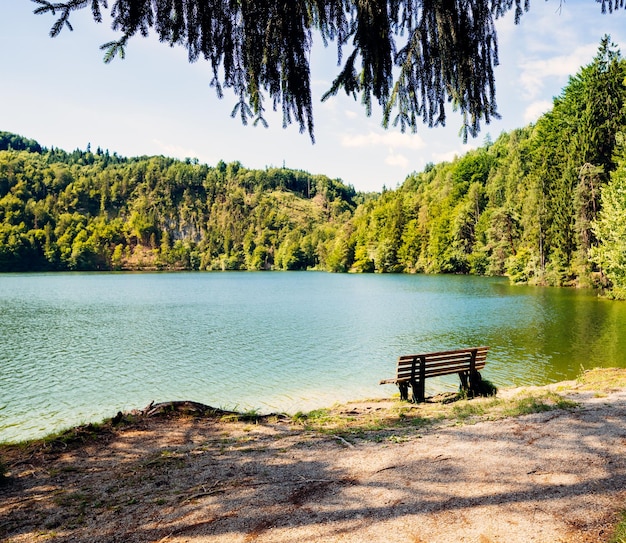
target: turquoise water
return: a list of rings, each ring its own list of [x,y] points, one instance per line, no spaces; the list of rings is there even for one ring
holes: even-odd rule
[[[575,377],[582,367],[626,366],[626,304],[601,300],[589,291],[511,286],[503,279],[454,276],[358,275],[277,272],[273,273],[24,274],[0,275],[0,442],[39,436],[65,427],[114,415],[117,411],[144,407],[152,401],[192,400],[227,409],[253,409],[263,412],[307,410],[353,399],[391,396],[396,387],[378,385],[379,379],[392,376],[398,354],[486,344],[492,348],[484,374],[498,386],[546,383]],[[427,382],[427,394],[458,387],[455,377]]]

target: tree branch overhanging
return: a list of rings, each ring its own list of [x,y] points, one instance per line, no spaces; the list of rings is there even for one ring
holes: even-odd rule
[[[462,119],[461,133],[464,139],[478,134],[481,124],[498,117],[495,95],[494,67],[499,64],[495,20],[513,10],[516,24],[529,8],[529,0],[270,0],[263,2],[252,0],[110,0],[78,0],[60,2],[33,0],[38,6],[33,13],[57,16],[49,34],[55,38],[65,26],[71,30],[70,17],[72,12],[90,7],[95,22],[102,22],[105,9],[109,12],[112,29],[122,36],[103,45],[105,63],[117,56],[124,57],[128,40],[138,34],[145,37],[153,31],[161,42],[186,48],[190,63],[202,58],[210,63],[213,72],[212,85],[221,99],[224,88],[230,88],[238,98],[232,116],[239,114],[244,124],[251,120],[264,124],[264,99],[268,94],[274,110],[282,109],[283,127],[295,122],[314,140],[313,115],[309,60],[315,31],[324,43],[336,42],[339,73],[321,100],[327,99],[343,89],[348,95],[359,96],[369,116],[375,101],[383,110],[383,126],[399,125],[402,131],[416,131],[419,120],[431,127],[446,124],[446,102],[461,113]],[[626,7],[626,0],[596,0],[604,13]],[[351,50],[343,64],[343,50]]]

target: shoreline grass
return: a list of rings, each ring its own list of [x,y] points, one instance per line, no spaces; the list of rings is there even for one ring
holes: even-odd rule
[[[168,402],[126,414],[119,413],[113,418],[68,429],[42,438],[10,444],[0,444],[0,485],[12,485],[18,478],[12,479],[11,470],[38,457],[47,457],[49,470],[70,471],[76,467],[55,464],[63,453],[85,447],[106,448],[118,433],[134,429],[154,431],[158,429],[159,419],[169,419],[175,423],[182,419],[221,424],[217,438],[244,448],[254,438],[242,434],[256,424],[279,425],[287,436],[291,431],[297,440],[336,439],[345,447],[379,443],[385,445],[420,439],[425,432],[436,432],[438,428],[460,426],[557,411],[570,411],[580,407],[575,395],[603,397],[613,391],[626,389],[626,369],[609,368],[585,371],[575,380],[546,386],[502,390],[500,396],[468,399],[459,394],[445,394],[430,398],[424,404],[413,404],[401,401],[398,397],[388,399],[353,402],[291,415],[281,414],[261,415],[253,411],[239,413],[217,409],[192,402]],[[183,464],[182,455],[168,450],[162,450],[143,458],[139,465],[141,469],[157,471],[173,469]],[[79,521],[89,499],[89,489],[62,493],[53,499],[55,504],[76,509]],[[616,518],[611,543],[626,543],[626,508]]]
[[[574,382],[557,383],[541,387],[522,387],[513,395],[466,398],[461,394],[444,394],[427,399],[425,403],[417,404],[401,401],[398,394],[388,399],[372,399],[352,402],[290,415],[283,413],[259,414],[255,411],[237,412],[224,410],[192,402],[163,402],[158,413],[152,411],[150,416],[209,417],[225,423],[248,422],[289,423],[304,430],[328,434],[346,433],[364,435],[377,432],[422,429],[442,423],[455,424],[471,424],[561,409],[570,410],[579,406],[576,402],[565,397],[568,392],[594,392],[599,396],[626,387],[626,368],[597,368],[590,370],[584,370]],[[140,423],[147,416],[145,411],[134,411],[127,413],[119,413],[114,417],[69,428],[38,438],[15,442],[0,442],[0,467],[7,471],[1,456],[2,450],[35,447],[45,449],[65,448],[82,444],[105,434],[111,434],[117,429]],[[355,410],[354,406],[368,404],[368,409]]]

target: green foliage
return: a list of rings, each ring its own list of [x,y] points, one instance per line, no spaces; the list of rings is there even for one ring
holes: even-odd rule
[[[460,422],[464,422],[473,417],[478,417],[484,415],[486,411],[485,405],[480,403],[474,403],[465,401],[467,402],[455,403],[452,408],[452,413],[455,418]]]
[[[123,158],[107,152],[49,150],[19,136],[0,132],[0,175],[0,271],[130,269],[249,270],[319,270],[366,273],[467,273],[509,276],[514,283],[591,286],[608,283],[611,297],[626,298],[626,162],[617,142],[626,130],[626,63],[608,37],[604,37],[594,60],[575,75],[554,103],[554,108],[531,126],[501,135],[498,139],[449,162],[433,165],[408,177],[399,189],[378,194],[359,194],[339,180],[284,168],[249,170],[238,162],[211,167],[189,160],[183,162],[163,157]]]
[[[40,153],[44,150],[36,141],[28,139],[18,135],[2,131],[0,131],[0,150],[17,150],[15,151],[25,150],[31,152]]]
[[[613,533],[610,539],[609,538],[609,543],[626,543],[626,511],[621,512],[621,518],[619,523],[615,528]]]
[[[626,299],[626,161],[622,160],[617,170],[612,173],[610,183],[603,189],[601,198],[602,208],[597,219],[593,224],[593,230],[600,243],[592,252],[592,258],[606,275],[610,283],[609,293],[611,297],[619,299]]]
[[[557,409],[574,409],[578,407],[577,403],[567,399],[555,393],[547,392],[537,396],[532,395],[528,396],[521,396],[512,400],[504,410],[505,416],[517,416],[551,411]]]
[[[344,223],[350,220],[355,207],[356,191],[338,180],[288,169],[247,170],[240,163],[220,164],[214,169],[191,161],[182,162],[162,157],[123,159],[101,151],[64,153],[58,150],[18,151],[8,148],[0,153],[0,271],[49,270],[192,269],[238,270],[243,269],[303,269],[316,268],[346,271],[352,262],[348,233],[340,234]],[[37,143],[0,132],[0,137],[16,146],[38,149]]]
[[[593,62],[579,71],[555,101],[553,110],[539,119],[536,125],[501,135],[497,140],[448,163],[433,165],[409,177],[398,191],[386,191],[376,200],[370,201],[356,212],[353,224],[355,228],[355,271],[369,271],[373,268],[380,272],[472,273],[490,275],[508,275],[513,282],[552,285],[593,285],[604,270],[596,267],[608,254],[605,239],[601,237],[597,217],[604,204],[600,196],[616,164],[614,155],[617,137],[626,124],[626,63],[606,36]],[[620,295],[618,271],[626,269],[626,264],[617,258],[619,251],[613,243],[615,267],[611,268],[614,296]],[[625,239],[616,224],[614,238]],[[606,223],[608,212],[602,216]],[[615,221],[621,216],[613,213]]]
[[[588,266],[590,250],[598,243],[591,226],[601,208],[600,194],[615,166],[614,155],[617,135],[626,123],[626,89],[623,83],[626,76],[626,64],[608,36],[605,36],[592,63],[582,68],[555,101],[553,110],[538,121],[530,140],[528,156],[533,190],[528,201],[529,207],[533,209],[536,225],[529,240],[532,252],[539,255],[538,281],[553,285],[573,284],[580,275],[587,283],[593,269]]]

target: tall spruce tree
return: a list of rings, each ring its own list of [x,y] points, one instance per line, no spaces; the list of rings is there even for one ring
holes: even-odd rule
[[[71,0],[60,2],[32,0],[41,6],[34,13],[50,13],[58,17],[51,30],[52,37],[58,35],[65,26],[71,29],[71,12],[90,7],[95,21],[102,22],[104,10],[110,10],[113,29],[121,34],[119,38],[102,45],[107,63],[117,55],[123,56],[130,37],[154,32],[163,43],[186,47],[191,62],[203,57],[211,64],[213,72],[212,84],[221,98],[224,88],[232,89],[238,99],[232,114],[240,117],[244,124],[251,120],[265,124],[266,93],[275,109],[282,108],[283,125],[298,122],[301,132],[308,130],[313,141],[313,121],[309,58],[315,30],[325,44],[336,41],[338,64],[343,66],[324,99],[342,90],[355,97],[360,95],[368,115],[375,100],[383,109],[383,125],[399,124],[402,130],[415,130],[420,119],[429,126],[446,124],[446,102],[451,102],[462,114],[464,138],[476,135],[482,122],[498,116],[495,95],[494,68],[498,63],[498,50],[494,20],[513,9],[516,22],[529,6],[529,0],[270,0],[262,2],[255,0],[114,0],[109,8],[107,0]],[[612,11],[624,6],[624,0],[601,0],[603,11]]]
[[[591,251],[593,259],[610,282],[609,294],[614,298],[626,299],[626,155],[624,142],[622,142],[618,167],[611,175],[610,181],[603,189],[601,199],[602,208],[597,219],[592,225],[600,244]]]
[[[555,284],[564,284],[577,277],[584,282],[590,281],[589,250],[597,243],[591,225],[601,207],[600,194],[615,166],[613,155],[616,142],[616,135],[626,123],[626,63],[608,35],[601,40],[598,52],[592,62],[570,78],[561,95],[555,99],[553,109],[538,120],[532,136],[531,177],[540,180],[540,200],[544,201],[543,213],[537,214],[546,234],[540,245],[542,268],[547,274],[545,281]]]

